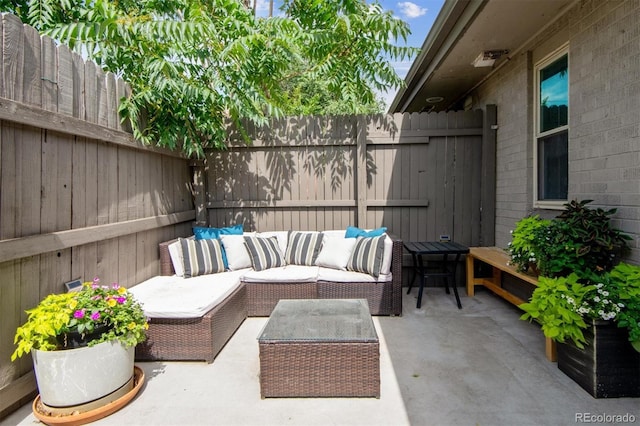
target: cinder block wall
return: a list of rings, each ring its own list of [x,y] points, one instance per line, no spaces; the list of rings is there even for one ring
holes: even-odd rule
[[[640,12],[640,1],[616,1],[586,0],[578,3],[515,55],[474,93],[474,107],[482,107],[487,104],[496,104],[498,108],[497,163],[496,245],[505,247],[510,240],[510,231],[518,219],[534,211],[548,218],[556,216],[557,210],[533,210],[533,64],[564,44],[569,43],[570,105],[569,168],[569,199],[594,199],[593,205],[618,208],[613,223],[634,237],[630,261],[640,264]]]

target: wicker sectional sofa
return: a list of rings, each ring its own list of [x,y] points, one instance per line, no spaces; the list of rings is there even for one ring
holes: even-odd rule
[[[160,274],[130,289],[142,304],[150,319],[147,340],[136,347],[136,360],[200,360],[211,362],[247,317],[269,316],[279,299],[352,298],[367,299],[372,315],[402,315],[402,241],[386,233],[384,257],[389,274],[380,274],[377,278],[361,272],[340,270],[314,265],[303,266],[291,265],[257,270],[253,267],[230,270],[233,252],[226,249],[225,272],[187,278],[176,275],[176,257],[170,248],[175,248],[178,240],[159,243],[160,259]],[[273,233],[244,233],[243,237],[250,236],[278,238],[283,254],[286,250],[287,232]],[[322,247],[326,246],[329,235],[335,237],[342,231],[326,231]],[[203,290],[211,290],[211,294],[194,294],[192,298],[182,296]],[[215,302],[208,303],[209,298]]]

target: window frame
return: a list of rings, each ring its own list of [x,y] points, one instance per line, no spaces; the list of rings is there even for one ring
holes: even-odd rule
[[[552,135],[567,131],[567,141],[569,140],[570,130],[570,84],[568,84],[567,91],[567,124],[544,132],[540,132],[540,109],[541,105],[540,76],[541,70],[548,66],[559,59],[563,56],[567,55],[567,73],[570,67],[569,44],[565,43],[560,47],[537,62],[533,67],[534,77],[534,98],[533,119],[534,123],[533,132],[533,204],[534,208],[550,209],[559,210],[563,209],[568,200],[543,200],[539,199],[539,172],[538,144],[540,139]]]

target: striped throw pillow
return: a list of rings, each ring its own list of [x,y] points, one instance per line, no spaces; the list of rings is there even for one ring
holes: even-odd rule
[[[201,275],[224,272],[225,268],[222,254],[223,250],[220,241],[211,239],[207,240],[197,240],[180,238],[179,241],[183,259],[184,277],[193,277]]]
[[[245,244],[251,258],[253,269],[259,271],[271,268],[285,266],[285,261],[278,244],[277,237],[262,238],[258,237],[245,237]]]
[[[288,264],[314,266],[316,262],[323,240],[323,234],[320,232],[309,232],[289,231],[286,255],[286,260]]]
[[[386,236],[382,235],[377,237],[357,237],[356,243],[350,258],[347,264],[347,270],[369,274],[377,278],[379,276],[382,264],[382,259],[384,252],[384,243]]]

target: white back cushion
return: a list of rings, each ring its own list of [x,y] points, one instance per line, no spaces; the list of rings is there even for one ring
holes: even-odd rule
[[[180,277],[184,276],[183,261],[182,252],[179,241],[170,244],[168,247],[169,252],[171,261],[176,275]]]
[[[229,270],[237,270],[247,268],[251,268],[252,266],[251,258],[245,244],[244,235],[221,235],[221,240],[226,253]],[[250,235],[256,235],[254,233]]]
[[[347,238],[336,236],[331,236],[325,235],[323,239],[323,244],[317,259],[316,263],[318,266],[331,268],[342,270],[346,270],[346,266],[356,242],[356,238]]]

